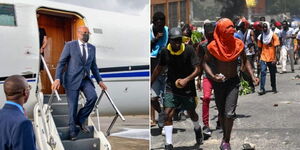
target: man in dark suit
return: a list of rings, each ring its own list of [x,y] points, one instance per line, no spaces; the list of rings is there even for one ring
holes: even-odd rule
[[[27,119],[24,113],[23,104],[27,102],[31,88],[30,87],[23,76],[18,75],[14,75],[7,78],[4,83],[4,91],[6,95],[7,100],[4,106],[0,111],[0,150],[36,150],[35,138],[31,121]]]
[[[56,69],[56,79],[52,85],[52,90],[59,89],[61,81],[66,91],[69,108],[69,124],[70,134],[71,140],[76,140],[77,131],[76,130],[76,125],[78,125],[83,132],[89,132],[88,128],[85,127],[84,123],[93,109],[94,106],[97,99],[97,96],[93,82],[90,76],[90,69],[101,89],[106,90],[107,88],[100,77],[98,68],[96,62],[96,51],[95,46],[88,43],[90,33],[88,28],[84,26],[78,28],[77,32],[78,40],[71,41],[66,43],[65,45]],[[86,103],[84,107],[80,109],[78,113],[77,112],[79,91],[82,91],[86,98]],[[65,73],[63,71],[65,67]]]

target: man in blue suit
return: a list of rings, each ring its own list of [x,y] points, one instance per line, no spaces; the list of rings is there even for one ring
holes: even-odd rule
[[[30,87],[23,76],[18,75],[14,75],[7,78],[4,83],[4,90],[7,100],[4,106],[0,111],[0,150],[36,150],[35,137],[33,130],[33,127],[31,121],[27,119],[27,118],[24,114],[23,104],[27,102],[30,92]]]
[[[56,70],[56,79],[52,85],[52,90],[59,89],[61,82],[64,87],[66,91],[69,108],[69,127],[71,140],[76,140],[77,133],[76,128],[77,124],[83,132],[89,132],[88,128],[85,127],[84,123],[93,109],[96,101],[97,100],[97,96],[93,82],[90,75],[91,70],[95,78],[101,89],[106,90],[107,88],[103,82],[100,76],[98,68],[96,62],[96,51],[95,46],[88,43],[90,33],[88,28],[84,26],[80,26],[77,31],[78,40],[71,41],[66,43],[63,50],[58,63]],[[84,107],[80,109],[78,113],[77,112],[79,91],[82,91],[86,98],[86,103]],[[65,71],[63,71],[65,67]]]

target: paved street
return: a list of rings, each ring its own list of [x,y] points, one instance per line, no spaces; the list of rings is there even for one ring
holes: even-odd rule
[[[294,80],[293,77],[300,73],[299,65],[295,65],[295,73],[277,74],[277,87],[279,92],[275,94],[268,92],[264,95],[260,96],[256,93],[239,97],[237,110],[236,111],[238,117],[235,121],[231,138],[231,145],[233,150],[241,150],[244,143],[249,143],[255,146],[255,150],[300,150],[300,102],[300,80],[298,79]],[[185,121],[174,122],[174,127],[173,140],[175,149],[182,150],[198,149],[209,150],[217,150],[221,142],[222,134],[220,130],[214,131],[211,138],[205,141],[199,148],[194,146],[195,142],[192,121],[189,119]],[[159,134],[157,126],[151,128],[151,149],[164,149],[164,136]],[[210,125],[214,130],[216,126],[216,120],[217,111],[215,108],[215,102],[211,100],[210,109]],[[267,75],[266,90],[271,91],[269,72]],[[202,105],[200,100],[197,107],[197,111],[201,119],[202,111]],[[288,64],[287,68],[289,72],[290,67]],[[258,86],[255,90],[259,90]],[[201,92],[199,96],[203,95]]]

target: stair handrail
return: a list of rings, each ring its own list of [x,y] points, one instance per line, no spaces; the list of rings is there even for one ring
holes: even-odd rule
[[[122,121],[125,121],[125,119],[121,112],[119,110],[110,96],[106,90],[102,90],[102,91],[95,104],[93,112],[94,111],[96,111],[97,115],[98,123],[98,128],[100,131],[100,125],[99,108],[98,110],[100,101],[101,100],[104,94],[105,94],[115,111],[115,116],[106,132],[106,136],[110,136],[110,132],[115,123],[117,118],[120,117]]]
[[[54,93],[57,98],[59,102],[60,100],[61,102],[61,99],[59,95],[57,90],[55,89],[56,90],[52,90],[52,92],[48,102],[48,106],[46,110],[45,114],[47,114],[52,105],[53,97],[54,99]],[[44,58],[43,55],[40,55],[42,62],[47,74],[48,78],[50,80],[51,86],[53,83],[54,82],[48,67]]]
[[[40,100],[38,100],[40,104],[39,103],[40,107],[40,110],[39,111],[41,116],[43,128],[44,128],[44,131],[47,138],[47,144],[50,136],[49,134],[50,134],[48,130],[48,127],[46,121],[47,123],[46,118],[46,116],[43,110],[43,107],[40,106],[43,106],[41,99],[42,99],[42,95],[38,92],[38,99]]]
[[[43,104],[41,104],[41,115],[42,120],[44,128],[46,134],[47,142],[52,149],[54,149],[56,144],[54,140],[53,142],[53,136],[51,135],[49,121],[49,114],[48,114],[50,109],[52,105],[53,97],[54,99],[54,93],[59,101],[61,101],[61,99],[59,95],[57,90],[52,91],[51,95],[48,101],[48,106],[44,112],[43,109]],[[41,59],[45,70],[46,70],[47,75],[51,83],[52,85],[53,83],[53,79],[50,72],[43,55],[41,53],[40,55]],[[40,93],[39,96],[41,96]],[[39,102],[41,103],[41,101]],[[41,97],[40,98],[41,100]]]

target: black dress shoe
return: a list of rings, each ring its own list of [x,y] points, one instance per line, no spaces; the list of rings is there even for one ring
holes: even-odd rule
[[[90,131],[90,129],[84,125],[82,124],[80,125],[79,125],[82,132],[87,133],[91,132]]]
[[[278,93],[277,89],[275,88],[273,88],[272,91],[274,94]]]
[[[75,133],[71,133],[70,136],[70,140],[74,141],[77,140],[77,137]]]

